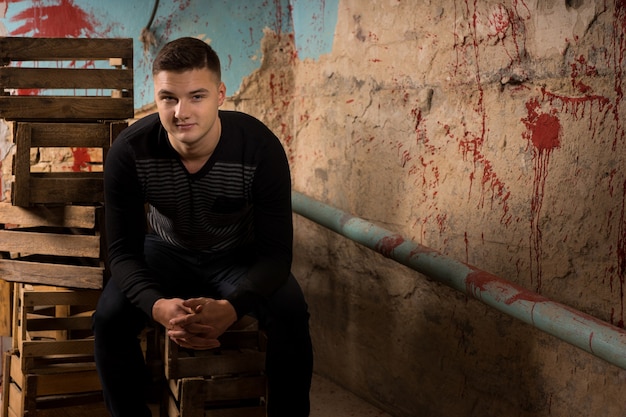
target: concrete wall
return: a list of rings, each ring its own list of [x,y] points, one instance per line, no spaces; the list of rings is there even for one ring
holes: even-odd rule
[[[254,68],[236,80],[226,107],[246,111],[266,121],[282,139],[292,164],[294,189],[610,323],[624,327],[624,284],[626,276],[626,140],[624,133],[623,73],[626,48],[626,5],[608,0],[404,1],[400,0],[317,2],[319,9],[302,0],[264,4],[254,11],[290,13],[293,25],[281,22],[253,32]],[[398,417],[513,416],[624,416],[626,372],[353,243],[296,215],[296,259],[294,267],[311,307],[317,371]],[[172,14],[192,36],[207,32],[206,17],[195,8],[195,14]],[[238,23],[232,33],[239,34],[229,47],[250,38],[246,24]],[[164,42],[173,32],[163,31],[157,39]],[[7,12],[5,22],[9,33],[11,20]]]

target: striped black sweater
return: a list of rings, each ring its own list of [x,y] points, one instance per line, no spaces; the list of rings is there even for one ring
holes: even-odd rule
[[[229,299],[240,317],[248,312],[261,297],[267,297],[285,281],[290,271],[292,256],[291,182],[287,158],[278,138],[263,124],[251,116],[239,112],[219,111],[223,131],[217,146],[204,168],[190,175],[169,142],[157,114],[150,115],[134,123],[120,134],[107,155],[104,169],[106,226],[109,264],[112,278],[131,301],[151,316],[153,302],[164,296],[144,261],[143,248],[145,233],[153,233],[173,245],[190,251],[245,256],[252,264],[247,279]]]

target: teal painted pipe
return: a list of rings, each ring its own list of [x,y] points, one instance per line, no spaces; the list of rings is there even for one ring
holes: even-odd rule
[[[431,278],[462,292],[496,309],[626,370],[626,331],[568,306],[558,303],[525,288],[472,266],[446,256],[437,251],[406,239],[399,235],[294,191],[292,195],[293,211],[302,216]]]

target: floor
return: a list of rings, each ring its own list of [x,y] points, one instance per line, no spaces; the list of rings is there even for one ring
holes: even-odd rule
[[[311,398],[311,412],[310,417],[346,417],[350,416],[367,417],[391,417],[391,416],[359,398],[330,381],[318,375],[314,375],[312,383]]]

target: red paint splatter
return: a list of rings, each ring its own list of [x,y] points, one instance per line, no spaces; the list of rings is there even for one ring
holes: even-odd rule
[[[522,134],[532,145],[534,168],[533,195],[531,201],[531,223],[530,246],[531,254],[530,258],[531,264],[530,272],[531,276],[531,285],[535,274],[535,287],[537,291],[541,291],[542,271],[542,234],[539,222],[544,197],[545,185],[548,173],[548,168],[551,152],[555,149],[560,147],[561,129],[561,123],[554,108],[547,113],[542,111],[539,100],[535,98],[526,103],[528,116],[522,120],[527,130]],[[533,271],[532,263],[536,263],[536,271]]]
[[[470,5],[469,1],[465,0],[465,15],[471,17],[471,23],[468,28],[463,28],[459,31],[464,33],[469,29],[471,36],[471,41],[467,42],[464,35],[458,35],[456,26],[457,22],[456,15],[457,11],[456,2],[454,10],[455,16],[455,26],[454,30],[455,42],[454,48],[457,53],[457,63],[454,69],[454,76],[460,68],[471,68],[476,85],[477,95],[474,109],[479,119],[479,131],[467,130],[468,123],[464,121],[462,125],[464,130],[462,137],[458,139],[459,148],[465,159],[470,161],[474,169],[469,174],[470,185],[467,198],[472,198],[472,192],[474,181],[477,177],[481,178],[481,193],[478,200],[478,207],[483,209],[487,190],[491,188],[491,206],[497,200],[504,210],[500,221],[507,226],[511,220],[508,202],[510,194],[504,182],[500,180],[490,161],[486,157],[482,151],[488,133],[487,122],[487,114],[484,102],[484,90],[481,77],[479,38],[478,32],[479,18],[478,5],[476,1]],[[494,17],[494,29],[498,31],[509,30],[512,15],[505,7],[497,8]],[[449,129],[446,129],[449,137],[454,138]],[[466,57],[467,62],[461,62],[461,57]],[[482,167],[482,175],[476,171]]]
[[[523,1],[514,1],[512,10],[501,3],[496,5],[488,19],[488,25],[492,32],[488,34],[488,38],[495,41],[495,43],[501,43],[505,51],[512,63],[521,63],[522,59],[522,54],[525,49],[525,30],[523,21],[530,19],[530,14],[528,8]],[[510,45],[512,41],[512,52]]]
[[[86,171],[91,171],[91,159],[87,148],[71,148],[73,156],[73,161],[72,172],[78,172],[88,170]]]
[[[561,126],[560,121],[556,115],[556,111],[554,108],[548,113],[541,112],[539,100],[535,99],[531,99],[526,105],[528,116],[522,120],[527,128],[527,132],[523,136],[530,140],[540,155],[545,153],[548,154],[554,149],[560,147]]]
[[[539,226],[540,214],[544,198],[545,184],[549,169],[549,162],[552,151],[561,146],[562,123],[560,119],[560,115],[566,115],[577,121],[587,117],[589,121],[590,139],[595,138],[597,126],[603,121],[613,106],[608,98],[600,95],[593,94],[593,90],[578,80],[580,76],[595,76],[595,68],[587,64],[585,58],[579,56],[572,65],[572,86],[580,92],[585,91],[582,96],[566,96],[547,91],[545,87],[541,89],[541,97],[533,98],[526,103],[527,117],[521,120],[527,126],[523,136],[531,146],[534,164],[534,175],[531,205],[530,264],[531,281],[536,286],[536,290],[540,291],[542,283],[542,234]]]
[[[14,16],[10,21],[26,21],[23,25],[11,32],[12,35],[19,36],[44,37],[83,37],[92,35],[96,32],[97,20],[78,6],[71,0],[60,0],[58,5],[44,6],[35,3],[33,7],[28,8]]]
[[[579,92],[583,94],[589,94],[592,92],[592,88],[581,80],[580,81],[580,76],[593,77],[598,75],[597,69],[593,66],[588,64],[585,57],[581,55],[579,58],[574,61],[571,65],[571,82],[573,87]]]
[[[271,95],[270,94],[271,100],[271,102],[273,105],[275,101],[276,85],[274,81],[275,81],[276,75],[273,73],[270,74],[270,79],[269,84]]]
[[[467,277],[465,281],[466,289],[466,293],[480,300],[482,292],[489,292],[492,297],[497,301],[509,305],[520,301],[524,301],[532,303],[537,303],[550,301],[547,298],[535,292],[526,289],[514,283],[508,282],[499,277],[487,272],[479,270],[473,270]]]
[[[390,236],[386,236],[381,239],[377,242],[374,249],[386,257],[390,257],[395,249],[406,241],[402,236],[398,235],[394,235]]]

